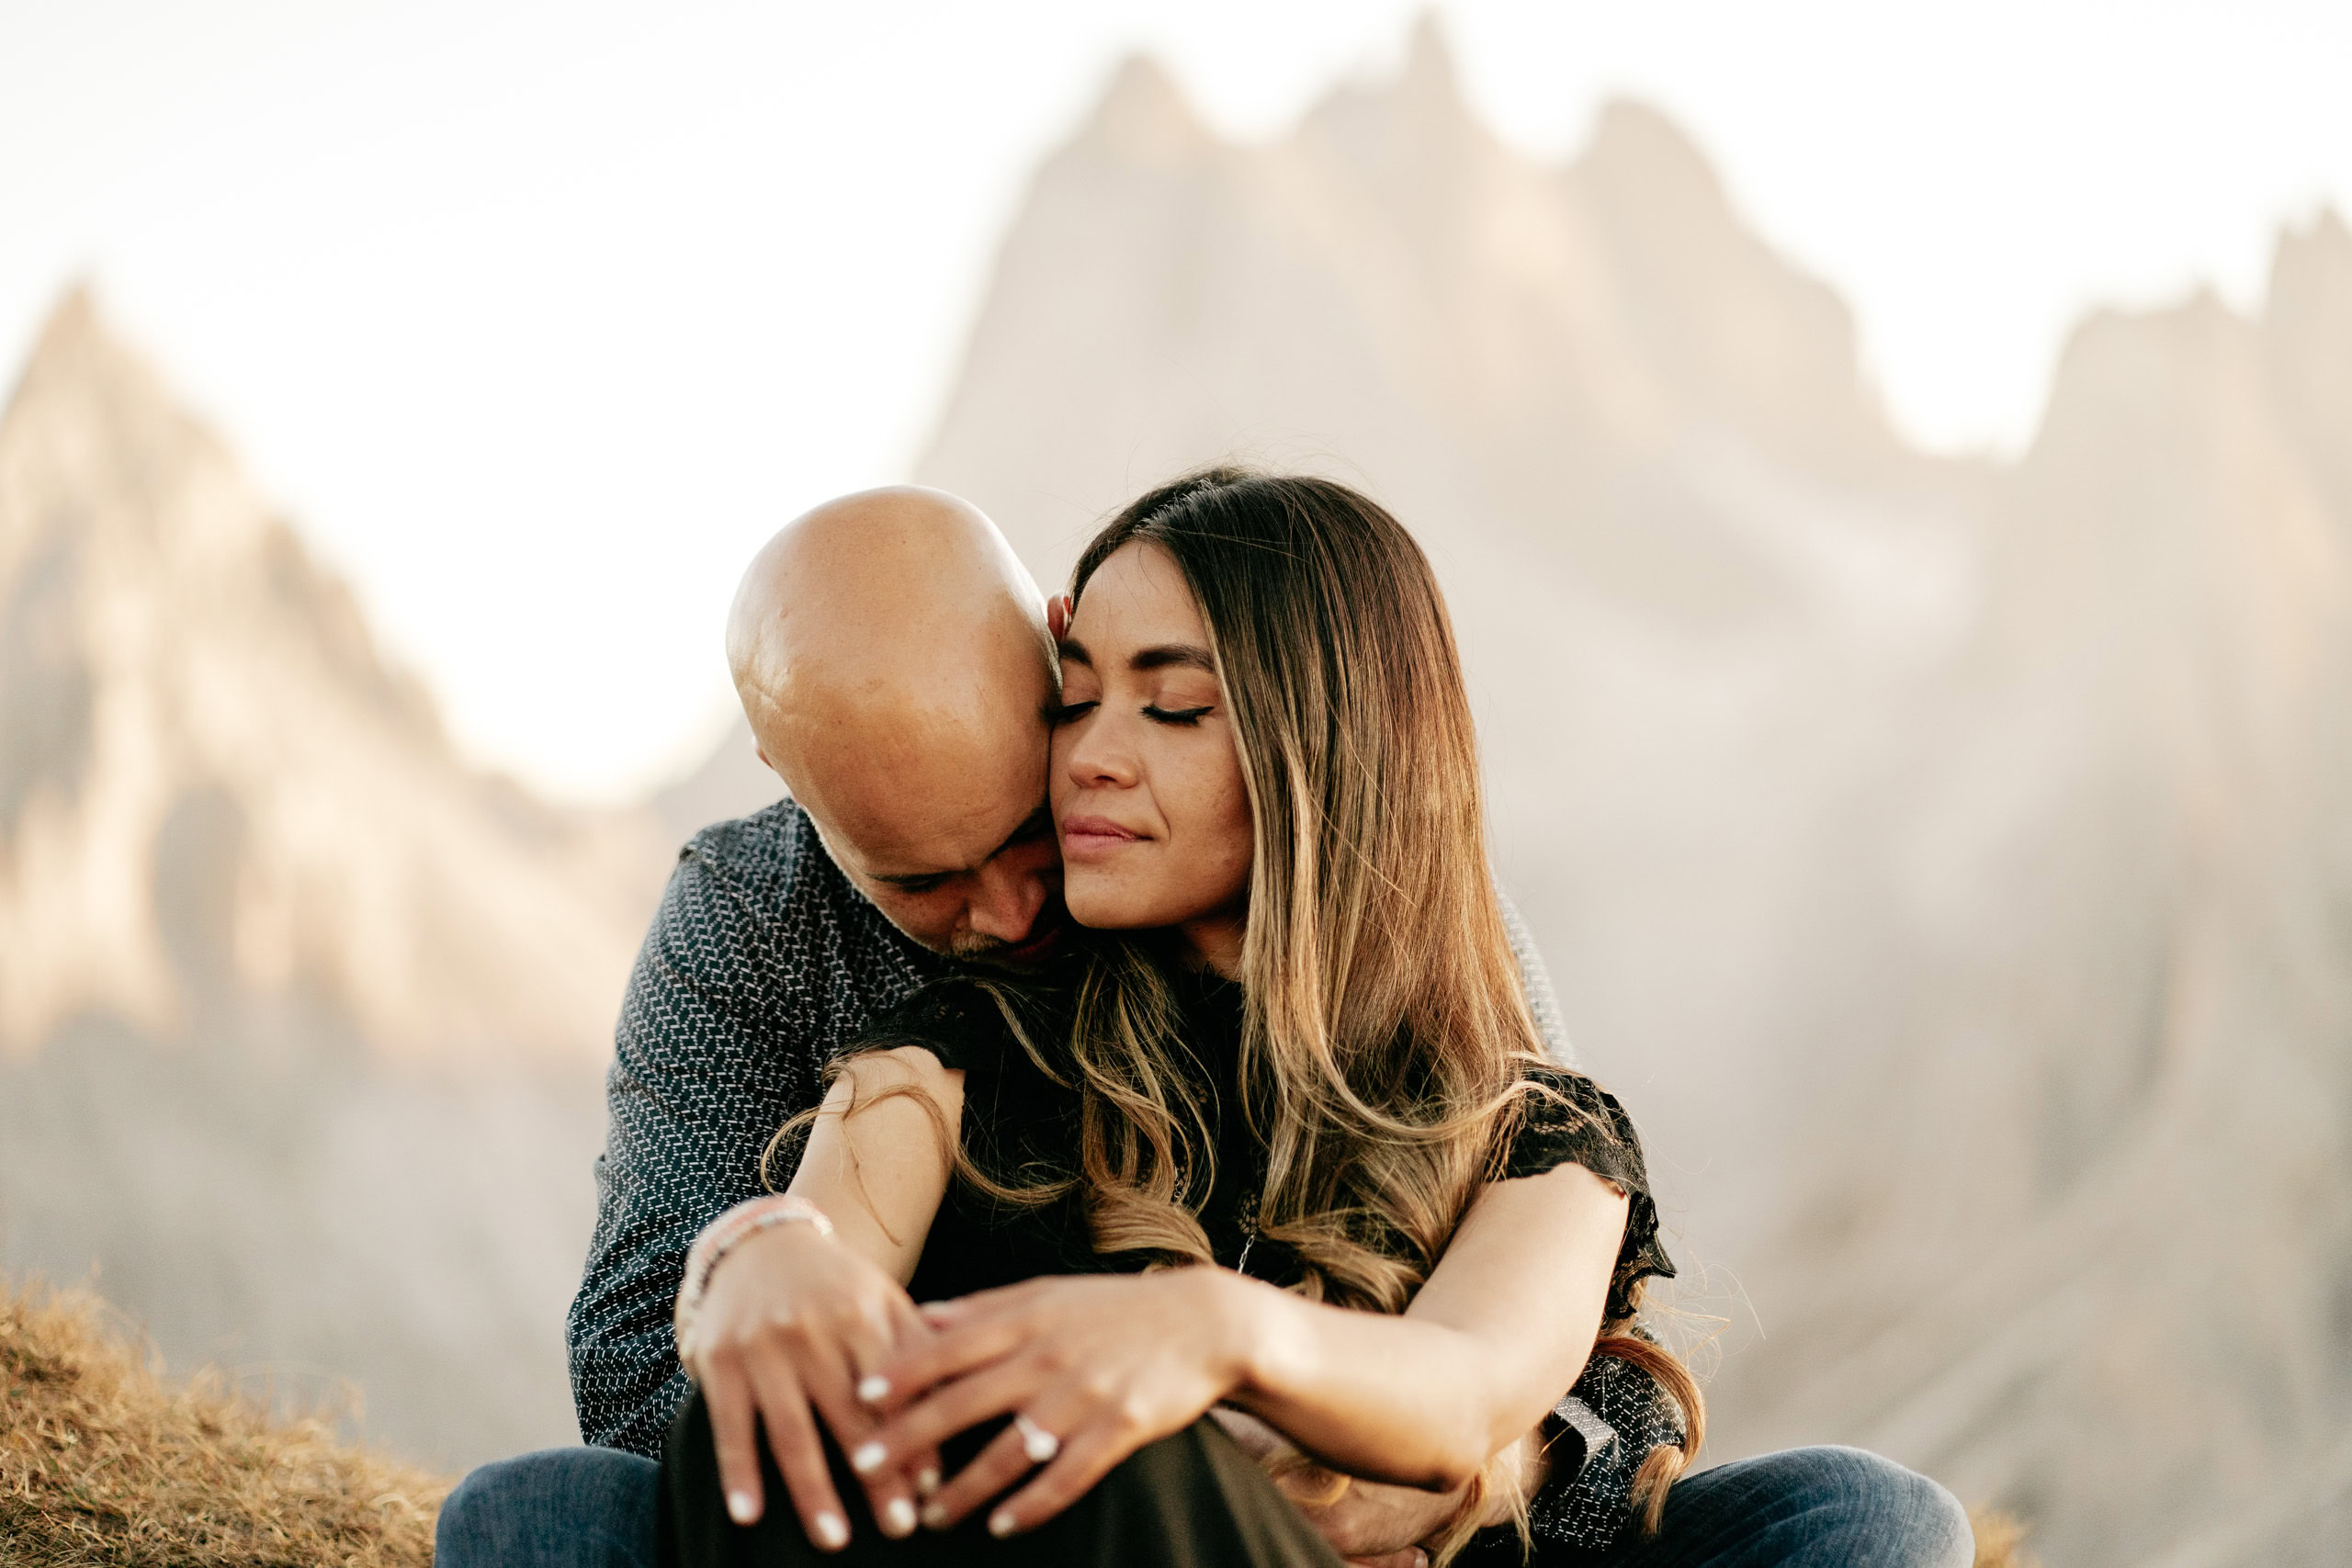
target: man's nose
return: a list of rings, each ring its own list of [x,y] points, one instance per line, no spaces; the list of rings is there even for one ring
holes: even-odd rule
[[[1025,869],[992,863],[981,873],[967,916],[970,930],[977,934],[1015,945],[1027,939],[1047,896],[1042,880]]]

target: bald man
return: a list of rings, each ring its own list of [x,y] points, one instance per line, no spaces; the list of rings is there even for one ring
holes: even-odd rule
[[[897,487],[844,497],[794,521],[762,550],[745,575],[727,626],[728,658],[761,754],[790,793],[765,811],[703,829],[684,850],[628,987],[609,1081],[611,1134],[596,1167],[600,1210],[585,1277],[568,1322],[575,1400],[586,1444],[482,1466],[454,1492],[438,1520],[439,1567],[650,1568],[655,1560],[656,1453],[689,1388],[672,1337],[672,1312],[693,1237],[729,1205],[764,1191],[761,1160],[776,1128],[820,1101],[824,1064],[909,991],[960,963],[1023,967],[1048,956],[1062,931],[1058,859],[1044,797],[1055,660],[1043,597],[992,524],[967,502],[935,491]],[[1750,1568],[1779,1562],[1946,1563],[1900,1548],[1904,1508],[1935,1525],[1931,1483],[1848,1450],[1809,1450],[1717,1471],[1711,1503],[1682,1505],[1680,1543],[1655,1562]],[[1655,1442],[1676,1438],[1645,1375],[1602,1358],[1562,1403],[1554,1452],[1578,1456],[1535,1499],[1539,1540],[1603,1544],[1622,1534],[1633,1467]],[[1315,1522],[1351,1561],[1403,1568],[1453,1502],[1408,1488],[1358,1484]],[[1568,1057],[1540,960],[1506,908],[1530,1003],[1555,1055]],[[760,1270],[782,1267],[782,1252],[754,1235],[726,1253],[732,1300],[757,1303]]]
[[[978,510],[944,492],[906,486],[853,495],[817,509],[781,531],[751,563],[731,609],[726,639],[730,671],[764,762],[776,772],[841,873],[905,935],[929,951],[968,961],[1032,964],[1046,956],[1060,929],[1058,860],[1043,799],[1047,736],[1041,714],[1055,694],[1055,654],[1041,593],[1001,535]]]
[[[763,1191],[760,1158],[775,1129],[821,1099],[824,1064],[899,998],[956,963],[1032,964],[1048,954],[1062,928],[1057,851],[1044,801],[1054,661],[1043,596],[993,525],[975,508],[945,492],[902,486],[842,497],[794,520],[760,551],[744,576],[727,626],[727,656],[763,760],[780,775],[789,797],[752,817],[707,828],[685,846],[630,978],[609,1077],[610,1138],[597,1165],[600,1218],[569,1326],[575,1404],[588,1442],[653,1455],[688,1388],[672,1337],[671,1310],[694,1235],[728,1206]]]

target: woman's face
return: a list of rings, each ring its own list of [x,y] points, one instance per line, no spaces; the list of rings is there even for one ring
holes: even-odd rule
[[[1229,714],[1200,613],[1174,559],[1159,545],[1135,542],[1114,552],[1089,580],[1061,644],[1064,707],[1052,740],[1051,803],[1063,854],[1065,899],[1072,918],[1088,926],[1114,929],[1182,927],[1210,964],[1229,974],[1238,964],[1252,852],[1251,818]]]

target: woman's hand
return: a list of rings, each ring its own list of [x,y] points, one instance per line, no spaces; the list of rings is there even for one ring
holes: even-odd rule
[[[878,1417],[858,1396],[859,1388],[882,1363],[935,1337],[902,1286],[873,1261],[808,1224],[786,1223],[748,1237],[727,1253],[713,1271],[697,1316],[691,1372],[703,1392],[713,1431],[717,1461],[730,1516],[740,1524],[752,1523],[763,1512],[756,1414],[810,1542],[824,1550],[839,1550],[849,1539],[848,1518],[831,1480],[811,1405],[846,1453],[871,1440]],[[906,1463],[876,1470],[865,1478],[873,1517],[888,1535],[909,1535],[916,1526],[915,1494],[936,1483],[936,1452],[910,1448]]]
[[[908,1344],[881,1370],[890,1384],[882,1429],[852,1461],[863,1472],[886,1473],[972,1426],[1003,1416],[1023,1416],[1027,1428],[1010,1425],[924,1506],[923,1523],[945,1529],[1041,1465],[1035,1478],[991,1513],[988,1529],[999,1537],[1031,1529],[1059,1513],[1128,1454],[1192,1423],[1225,1395],[1240,1375],[1250,1326],[1250,1287],[1221,1270],[1196,1268],[1142,1274],[1044,1278],[922,1309],[937,1334]]]

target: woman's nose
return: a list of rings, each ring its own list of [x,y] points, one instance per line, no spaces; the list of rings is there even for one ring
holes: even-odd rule
[[[1121,727],[1113,716],[1099,715],[1080,732],[1069,751],[1065,769],[1072,783],[1080,785],[1124,787],[1136,782],[1133,748],[1119,734]]]

